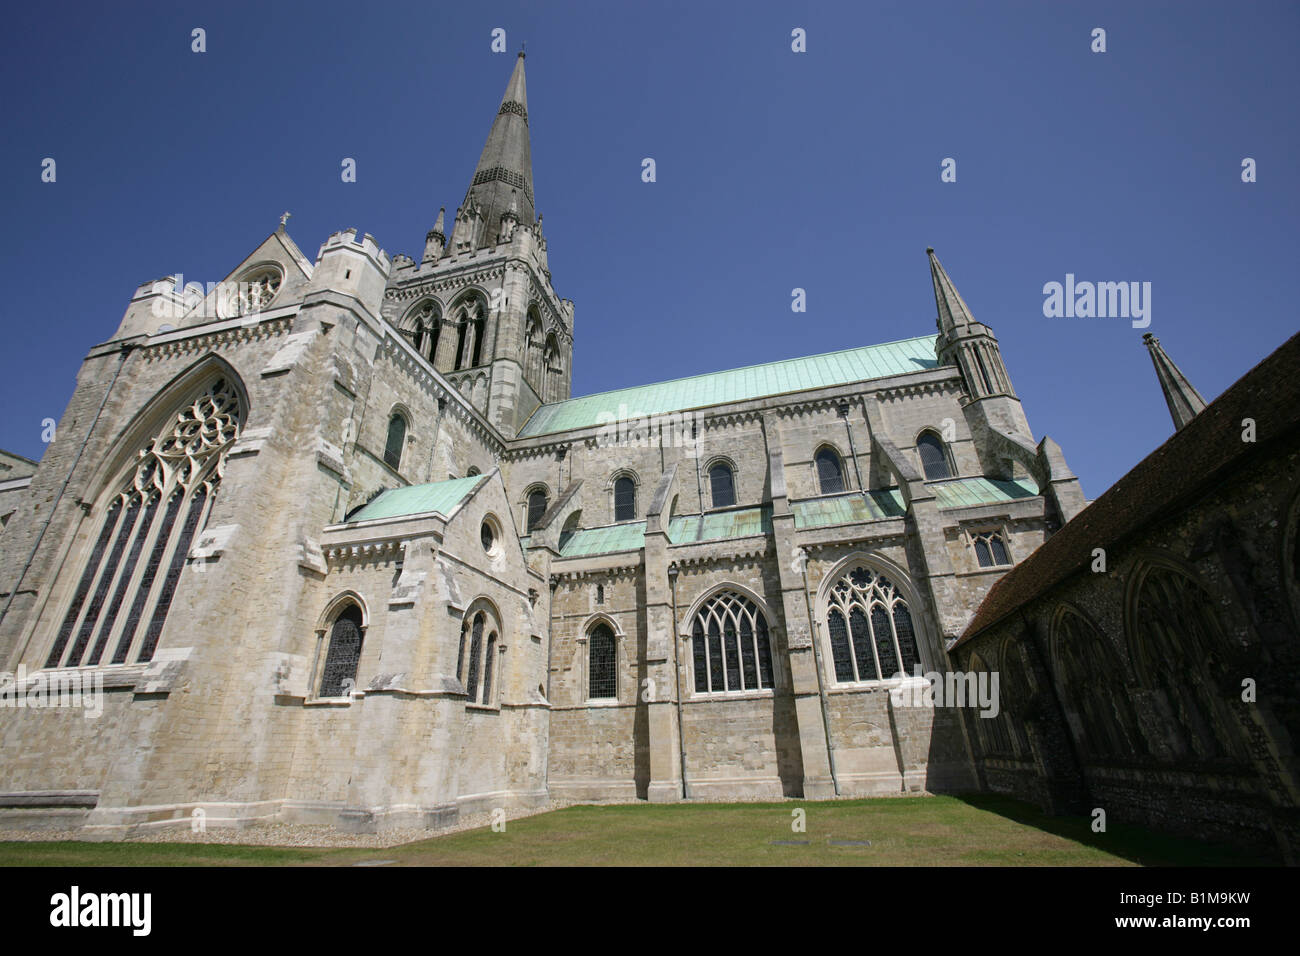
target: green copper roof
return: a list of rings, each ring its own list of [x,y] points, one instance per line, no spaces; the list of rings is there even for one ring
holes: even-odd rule
[[[972,477],[933,483],[929,486],[936,496],[938,507],[944,509],[1001,502],[1036,496],[1038,492],[1031,480],[1003,480],[984,477]]]
[[[902,494],[896,488],[881,491],[871,491],[865,496],[858,493],[793,502],[792,507],[796,529],[812,528],[838,524],[874,521],[906,514]]]
[[[591,529],[582,529],[564,537],[560,544],[560,556],[566,558],[597,555],[641,549],[644,545],[645,522],[641,521]]]
[[[348,523],[385,518],[389,518],[435,512],[448,516],[486,476],[473,476],[387,490],[348,517]]]
[[[673,545],[702,541],[726,539],[772,533],[771,505],[695,515],[673,517],[669,525],[668,536]]]
[[[539,407],[518,434],[521,438],[593,426],[630,417],[652,416],[769,396],[833,386],[936,368],[934,335],[678,379],[665,382],[605,392]]]

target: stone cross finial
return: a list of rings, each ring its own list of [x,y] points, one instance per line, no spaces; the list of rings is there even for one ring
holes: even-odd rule
[[[285,228],[287,221],[287,219],[291,217],[291,212],[285,211],[280,218],[280,223],[281,229]]]

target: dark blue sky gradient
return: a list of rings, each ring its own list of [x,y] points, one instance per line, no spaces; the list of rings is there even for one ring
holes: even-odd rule
[[[1125,319],[1044,319],[1042,285],[1052,280],[1151,281],[1153,333],[1210,400],[1299,328],[1294,297],[1300,204],[1295,96],[1300,87],[1300,8],[1294,3],[656,3],[43,3],[10,8],[3,37],[0,172],[4,213],[0,447],[39,459],[42,418],[60,418],[87,348],[111,337],[136,285],[175,271],[202,283],[221,279],[292,211],[289,231],[310,258],[331,232],[351,226],[373,234],[387,251],[418,256],[440,204],[453,211],[464,193],[521,41],[526,41],[536,199],[545,221],[556,290],[576,303],[575,394],[931,333],[936,313],[923,249],[932,244],[977,318],[993,327],[1036,436],[1054,436],[1094,498],[1173,430],[1138,330]],[[507,29],[509,53],[489,51],[492,28]],[[1108,53],[1090,53],[1090,30],[1107,29]],[[190,53],[190,30],[206,28],[208,53]],[[791,288],[807,289],[808,313],[790,312]],[[790,30],[807,29],[808,53],[791,53]],[[358,182],[340,182],[341,158],[357,159]],[[1260,181],[1243,185],[1239,164],[1255,157]],[[957,159],[958,182],[940,183],[942,158]],[[40,182],[41,160],[57,159],[58,183]],[[657,160],[658,182],[641,183],[641,159]]]

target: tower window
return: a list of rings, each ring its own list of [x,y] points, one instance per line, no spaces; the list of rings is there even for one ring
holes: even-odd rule
[[[614,520],[618,522],[634,520],[637,514],[636,495],[636,483],[630,476],[621,476],[614,482]]]
[[[817,452],[815,459],[820,494],[824,495],[841,493],[845,490],[842,465],[839,455],[832,449],[825,447]]]
[[[735,505],[734,476],[732,470],[727,464],[719,462],[710,468],[709,477],[713,508],[729,507]]]
[[[1002,566],[1011,564],[1007,547],[1003,534],[999,531],[986,531],[972,534],[972,542],[980,567]]]
[[[385,463],[394,470],[399,470],[406,436],[407,427],[406,422],[402,415],[394,412],[389,421],[384,456]]]
[[[917,446],[926,480],[933,480],[944,479],[952,477],[944,443],[938,435],[931,431],[925,431],[917,438]]]

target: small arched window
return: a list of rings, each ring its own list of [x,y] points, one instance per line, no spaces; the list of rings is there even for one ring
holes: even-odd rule
[[[588,673],[589,699],[612,699],[617,697],[616,658],[615,649],[616,645],[614,631],[603,622],[596,625],[589,634],[589,668]]]
[[[709,477],[713,508],[718,508],[735,506],[734,476],[731,468],[727,464],[720,462],[713,465],[709,470]]]
[[[394,470],[399,470],[406,437],[407,425],[405,419],[400,413],[394,412],[389,421],[384,456],[385,463]]]
[[[357,673],[363,640],[363,620],[361,609],[355,604],[349,604],[335,619],[331,627],[319,694],[323,698],[345,697],[350,695],[356,684]]]
[[[926,480],[938,480],[952,477],[944,442],[937,434],[931,431],[925,431],[917,438],[917,445],[924,474]]]
[[[545,490],[539,488],[530,491],[527,497],[527,510],[526,527],[529,534],[536,529],[548,506],[548,500]]]
[[[624,475],[619,477],[614,483],[614,520],[618,522],[634,520],[637,515],[636,492],[636,482],[629,476]]]
[[[823,495],[841,493],[845,490],[842,464],[839,456],[832,448],[824,447],[817,452],[815,458],[819,487],[819,493]]]
[[[718,592],[703,605],[695,617],[692,634],[695,693],[712,693],[746,691],[773,687],[773,671],[768,626],[764,615],[751,599],[735,591],[724,590]]]
[[[456,673],[465,690],[467,702],[472,704],[495,705],[496,688],[494,684],[495,660],[500,651],[499,626],[494,614],[479,604],[479,609],[466,618],[462,626],[458,653]]]

